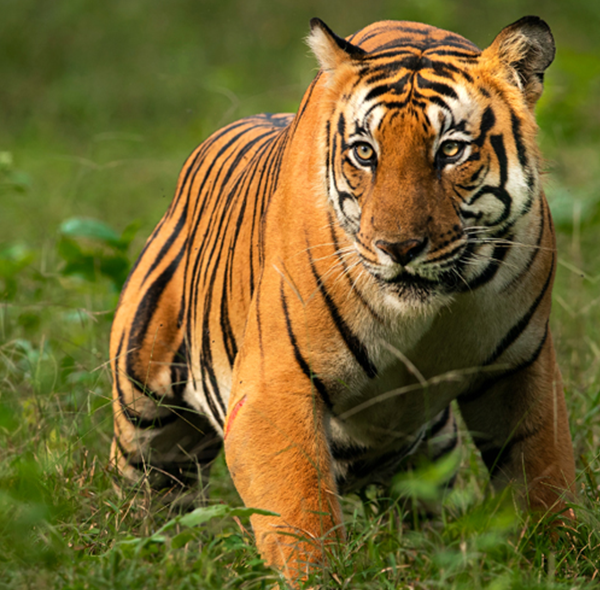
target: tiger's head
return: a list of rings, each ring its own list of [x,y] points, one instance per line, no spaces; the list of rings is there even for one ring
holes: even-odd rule
[[[519,240],[533,231],[528,216],[540,192],[539,157],[535,141],[536,127],[533,108],[542,91],[543,74],[554,58],[554,42],[547,24],[537,17],[526,17],[502,30],[490,46],[483,51],[459,35],[417,23],[387,21],[373,24],[345,40],[334,34],[320,19],[313,19],[308,43],[321,64],[323,148],[327,155],[323,168],[323,184],[339,222],[352,241],[362,263],[383,288],[414,304],[452,297],[484,273],[500,240]]]

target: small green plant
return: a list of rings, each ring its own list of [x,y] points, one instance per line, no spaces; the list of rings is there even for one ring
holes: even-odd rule
[[[140,226],[139,222],[135,221],[127,226],[120,235],[106,223],[97,219],[85,218],[69,218],[61,224],[59,230],[59,240],[57,246],[59,256],[64,260],[65,264],[61,271],[64,276],[75,276],[90,282],[95,282],[101,276],[109,279],[117,292],[121,289],[127,277],[131,263],[127,251]]]
[[[0,151],[0,193],[11,191],[25,192],[31,186],[31,180],[28,174],[16,168],[13,155],[11,152],[5,151]]]

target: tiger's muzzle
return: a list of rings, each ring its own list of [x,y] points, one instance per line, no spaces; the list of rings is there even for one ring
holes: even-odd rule
[[[467,246],[468,242],[467,237],[462,231],[454,231],[452,237],[446,241],[440,241],[435,245],[427,236],[395,242],[379,239],[375,240],[372,248],[367,252],[372,255],[366,257],[359,245],[358,249],[365,267],[385,288],[390,289],[399,297],[414,299],[424,302],[434,295],[447,295],[457,291],[459,285],[463,283],[462,272],[469,254]],[[377,261],[373,260],[373,255],[377,256]]]

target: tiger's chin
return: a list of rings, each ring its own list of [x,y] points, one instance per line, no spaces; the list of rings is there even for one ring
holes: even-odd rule
[[[386,294],[386,301],[396,310],[404,314],[430,316],[438,312],[441,308],[450,304],[454,298],[455,283],[445,276],[433,278],[427,278],[403,271],[391,279],[377,278]]]

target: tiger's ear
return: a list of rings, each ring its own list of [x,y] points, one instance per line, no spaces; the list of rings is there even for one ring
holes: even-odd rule
[[[343,63],[353,60],[360,60],[366,53],[363,49],[350,43],[344,39],[336,35],[324,22],[317,18],[313,18],[310,22],[311,27],[311,31],[306,41],[317,58],[322,69],[327,72],[331,72],[335,70]]]
[[[545,21],[535,16],[527,16],[504,28],[496,37],[491,45],[483,53],[482,57],[495,58],[507,67],[513,83],[521,88],[531,109],[542,94],[544,72],[554,59],[555,53],[555,43],[549,27]]]

